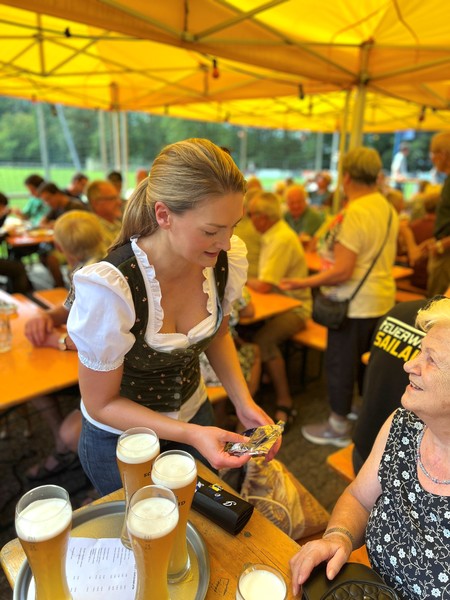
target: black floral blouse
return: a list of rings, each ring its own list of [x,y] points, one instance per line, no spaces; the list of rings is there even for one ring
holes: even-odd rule
[[[382,489],[382,493],[376,502],[369,517],[366,533],[366,543],[372,567],[380,574],[388,585],[395,589],[403,600],[423,599],[428,600],[435,598],[450,600],[450,497],[435,495],[424,490],[418,480],[417,471],[417,439],[424,426],[423,422],[413,413],[401,408],[395,413],[378,474]]]

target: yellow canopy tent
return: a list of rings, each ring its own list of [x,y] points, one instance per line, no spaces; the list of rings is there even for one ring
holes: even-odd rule
[[[39,14],[33,0],[12,0],[3,3],[0,21],[0,38],[2,45],[0,93],[44,101],[107,109],[139,110],[207,120],[227,120],[235,124],[327,131],[342,129],[344,103],[360,129],[365,104],[365,130],[384,131],[405,128],[439,129],[448,127],[447,110],[450,96],[448,28],[450,5],[437,5],[434,0],[422,4],[411,0],[364,0],[348,3],[324,0],[318,5],[310,0],[274,0],[263,3],[257,0],[205,0],[150,2],[139,0],[39,0]],[[345,90],[357,89],[350,104]],[[429,108],[418,108],[413,101]]]

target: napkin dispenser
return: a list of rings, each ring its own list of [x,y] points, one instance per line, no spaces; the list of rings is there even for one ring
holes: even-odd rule
[[[217,483],[210,482],[198,476],[197,484],[193,500],[192,507],[228,532],[234,535],[238,534],[247,523],[253,513],[254,507],[246,501],[239,497],[225,490]]]

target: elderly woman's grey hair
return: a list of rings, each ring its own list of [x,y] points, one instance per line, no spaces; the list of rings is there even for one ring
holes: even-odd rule
[[[361,146],[351,150],[343,157],[342,166],[343,174],[348,173],[353,180],[366,185],[375,185],[379,174],[382,168],[382,162],[379,154],[375,149]]]
[[[450,327],[450,298],[443,296],[436,296],[430,300],[430,302],[422,309],[418,313],[416,320],[416,326],[426,332],[428,332],[434,325],[445,325]]]

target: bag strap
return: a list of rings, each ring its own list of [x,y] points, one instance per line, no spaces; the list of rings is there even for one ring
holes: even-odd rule
[[[391,225],[392,219],[393,209],[389,203],[389,217],[387,230],[382,244],[372,262],[364,276],[351,296],[347,301],[352,301],[366,280],[376,263],[387,241]]]

